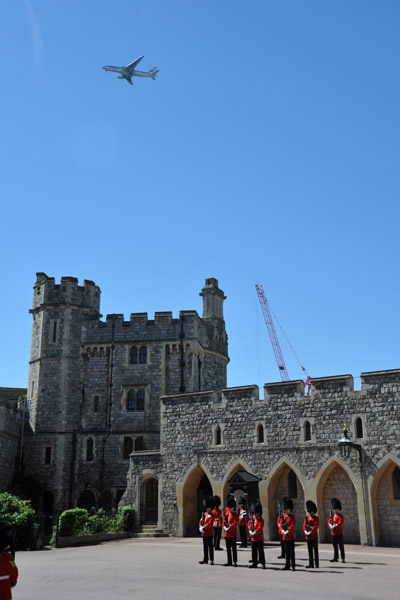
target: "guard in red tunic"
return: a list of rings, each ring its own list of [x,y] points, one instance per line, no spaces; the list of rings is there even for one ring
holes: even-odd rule
[[[282,501],[282,521],[281,530],[285,547],[286,565],[281,570],[295,570],[295,531],[296,517],[292,514],[293,508],[293,501],[289,497],[284,497]]]
[[[265,570],[264,538],[263,534],[264,520],[262,517],[262,506],[259,500],[255,499],[252,503],[249,516],[248,524],[248,528],[251,539],[252,551],[252,563],[248,568],[257,568],[257,564],[260,563]]]
[[[279,515],[277,520],[278,534],[279,532],[280,541],[281,551],[280,556],[276,557],[280,559],[285,558],[285,546],[283,540],[282,529],[283,513],[280,506],[279,504]]]
[[[303,525],[303,531],[304,531],[307,543],[309,559],[309,564],[306,569],[314,567],[319,568],[318,538],[319,518],[316,514],[317,512],[317,505],[312,501],[310,500],[306,502],[306,508],[309,515],[306,515]]]
[[[244,497],[240,497],[238,502],[239,506],[239,519],[238,524],[240,535],[241,542],[240,547],[243,548],[247,548],[247,523],[248,513],[246,507],[246,500]]]
[[[222,512],[220,508],[221,503],[221,499],[217,494],[213,498],[214,509],[213,507],[212,513],[214,517],[214,525],[213,523],[214,531],[214,549],[219,551],[222,550],[220,544],[222,528]]]
[[[199,523],[199,529],[201,533],[203,541],[203,560],[198,562],[201,564],[208,564],[208,560],[210,559],[210,564],[214,565],[214,549],[213,545],[214,531],[214,515],[212,514],[213,504],[213,500],[211,496],[205,496],[203,499],[203,506],[204,510]]]
[[[339,556],[339,550],[340,548],[341,559],[344,564],[345,562],[345,555],[343,539],[343,526],[344,518],[340,511],[341,511],[342,507],[340,500],[336,498],[331,498],[331,515],[328,521],[328,525],[331,531],[332,540],[334,551],[334,558],[329,562],[338,562]]]
[[[226,508],[223,526],[227,552],[227,563],[223,566],[237,566],[237,549],[236,545],[237,537],[237,533],[238,515],[236,511],[236,502],[234,497],[231,493],[227,498],[227,506]]]
[[[18,570],[14,561],[13,542],[13,534],[11,524],[7,521],[0,521],[0,600],[11,600],[12,598],[11,588],[16,585],[18,577]]]

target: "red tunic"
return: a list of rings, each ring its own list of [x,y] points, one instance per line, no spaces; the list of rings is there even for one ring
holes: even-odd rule
[[[9,600],[12,598],[11,589],[11,584],[14,585],[17,583],[18,575],[18,570],[15,564],[14,560],[14,556],[10,553],[4,551],[0,553],[0,600]]]
[[[227,538],[236,538],[237,536],[237,532],[238,514],[235,512],[229,512],[226,516],[223,524],[224,528],[224,537]],[[226,523],[226,518],[228,519],[229,528],[228,531],[225,531]]]
[[[251,539],[252,542],[263,541],[263,537],[264,519],[262,518],[258,518],[254,516],[253,518],[255,534],[253,535],[252,536],[250,532],[253,531],[252,525],[250,519],[247,524]]]
[[[328,519],[328,526],[331,526],[331,524],[336,524],[336,527],[331,528],[331,534],[332,536],[339,535],[343,535],[343,529],[342,525],[344,521],[344,518],[342,514],[338,513],[333,513],[333,517]]]
[[[214,532],[213,529],[214,517],[212,513],[205,512],[204,515],[203,521],[204,521],[203,527],[204,527],[203,531],[201,533],[202,537],[208,537],[213,536]],[[199,526],[199,528],[202,527],[202,519],[200,519]]]
[[[318,538],[319,518],[317,515],[307,515],[304,520],[303,526],[303,530],[305,533],[307,529],[311,531],[310,535],[306,535],[306,540],[309,540]]]
[[[239,527],[244,526],[246,526],[247,522],[247,516],[248,514],[246,509],[239,508],[239,521],[238,523]]]
[[[282,535],[282,518],[281,513],[278,517],[277,521],[278,531],[279,534]]]
[[[288,541],[295,540],[295,529],[296,519],[295,515],[289,514],[283,515],[282,528],[283,541]],[[288,533],[286,534],[283,533],[283,530],[288,530]]]
[[[216,528],[221,528],[222,526],[222,512],[220,508],[214,508],[212,511],[212,513],[214,517],[214,522],[213,526]]]

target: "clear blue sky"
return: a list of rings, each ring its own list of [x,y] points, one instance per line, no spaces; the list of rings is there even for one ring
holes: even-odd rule
[[[102,290],[101,313],[122,312],[128,320],[131,312],[167,310],[202,309],[199,293],[206,277],[216,277],[226,295],[225,316],[229,339],[228,386],[279,381],[279,375],[253,284],[261,282],[277,317],[309,373],[314,377],[399,368],[399,286],[400,4],[397,0],[167,0],[4,0],[0,5],[1,137],[1,250],[2,262],[0,387],[27,385],[31,322],[30,309],[35,273],[42,270],[57,280],[67,275],[94,280]],[[134,88],[101,69],[102,64],[125,65],[144,53],[142,69],[160,68],[156,81],[134,78]],[[290,377],[297,380],[302,372],[278,329]]]

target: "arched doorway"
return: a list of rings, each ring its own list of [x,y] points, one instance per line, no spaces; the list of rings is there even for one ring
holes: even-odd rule
[[[140,490],[140,518],[141,524],[158,524],[158,481],[155,477],[151,477],[142,482]]]
[[[93,507],[96,506],[96,500],[94,492],[91,490],[85,490],[80,494],[78,503],[78,507],[81,508],[88,510]]]
[[[211,484],[203,469],[199,465],[192,471],[185,484],[183,494],[183,513],[182,517],[183,533],[184,536],[198,535],[198,525],[203,509],[203,497],[207,495],[213,496],[213,492]]]
[[[349,476],[340,464],[333,462],[321,478],[318,488],[318,512],[320,520],[320,540],[326,542],[331,542],[331,536],[326,524],[329,517],[331,506],[331,498],[337,497],[341,502],[345,519],[343,527],[344,533],[344,543],[360,544],[360,532],[358,514],[358,506],[356,490]]]
[[[284,496],[291,498],[293,502],[293,513],[297,516],[295,532],[297,539],[304,539],[304,534],[302,528],[305,509],[305,502],[303,486],[295,471],[287,463],[283,463],[275,474],[270,483],[268,491],[269,519],[270,540],[279,540],[277,521],[279,514],[279,506]]]
[[[374,510],[374,517],[377,545],[396,547],[400,547],[400,529],[393,524],[400,521],[400,467],[390,459],[382,468],[377,475],[372,488],[372,495]]]

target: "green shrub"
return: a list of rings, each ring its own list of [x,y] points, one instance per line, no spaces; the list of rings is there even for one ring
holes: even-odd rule
[[[83,530],[88,519],[88,513],[86,509],[76,508],[67,510],[62,513],[59,518],[59,536],[66,536],[79,535]]]
[[[132,506],[128,505],[118,510],[117,521],[117,530],[125,532],[132,532],[133,530],[135,518],[135,512]]]
[[[85,534],[91,534],[104,533],[116,530],[116,521],[115,514],[108,515],[104,510],[105,509],[99,508],[101,509],[94,510],[92,515],[89,516],[82,533]]]
[[[29,500],[24,500],[7,492],[0,493],[0,520],[8,520],[11,524],[14,532],[17,548],[21,545],[22,540],[27,537],[32,524],[34,520],[34,511]]]

